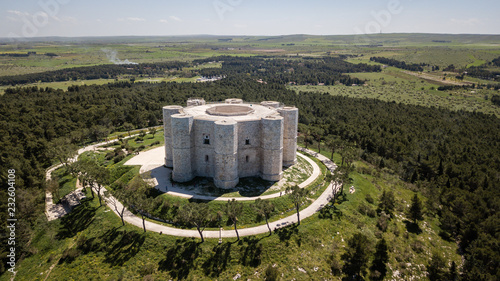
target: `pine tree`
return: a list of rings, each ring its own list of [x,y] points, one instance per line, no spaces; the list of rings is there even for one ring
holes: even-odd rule
[[[423,216],[422,203],[420,199],[417,194],[418,193],[415,193],[413,199],[412,197],[412,202],[409,211],[409,216],[412,221],[413,221],[416,225],[418,221],[423,219]]]

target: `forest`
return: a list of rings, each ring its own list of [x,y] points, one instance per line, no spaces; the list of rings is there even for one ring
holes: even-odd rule
[[[11,76],[0,76],[0,85],[6,85],[15,86],[19,84],[25,84],[41,82],[55,82],[77,80],[108,79],[114,79],[121,75],[149,76],[164,75],[166,71],[180,69],[188,64],[185,62],[174,61],[176,62],[170,62],[154,63],[150,64],[146,63],[140,64],[113,64],[94,66],[79,67],[50,71],[39,73],[34,73]]]
[[[161,119],[161,106],[168,104],[182,104],[194,94],[208,101],[218,101],[232,97],[241,98],[247,101],[278,100],[286,104],[295,104],[299,108],[302,133],[313,135],[317,131],[320,139],[325,141],[334,136],[354,144],[359,148],[359,158],[391,170],[405,180],[416,184],[431,202],[428,207],[441,221],[442,237],[457,240],[466,262],[463,274],[465,280],[478,280],[473,277],[483,276],[485,280],[498,274],[499,251],[497,239],[499,219],[497,210],[499,206],[498,194],[500,163],[500,124],[496,117],[482,114],[381,102],[376,100],[334,97],[327,94],[311,93],[296,94],[275,83],[262,84],[239,74],[235,74],[227,79],[207,84],[186,84],[168,83],[153,84],[124,82],[99,86],[83,86],[67,91],[31,87],[10,89],[0,98],[1,132],[1,166],[15,168],[19,178],[17,185],[20,189],[44,189],[44,169],[51,165],[49,147],[63,137],[70,137],[72,143],[79,145],[101,139],[116,130],[123,130],[128,123],[139,129],[156,123]],[[2,180],[7,177],[5,169],[1,173]],[[26,226],[27,233],[31,227]]]
[[[291,83],[299,85],[313,84],[315,85],[321,83],[325,85],[332,85],[340,83],[346,85],[359,84],[363,84],[363,80],[351,77],[343,73],[368,72],[377,72],[381,71],[380,66],[367,65],[363,63],[357,64],[353,64],[344,60],[349,56],[313,58],[306,58],[303,60],[279,58],[261,57],[250,57],[252,58],[238,57],[222,56],[209,59],[212,60],[223,61],[222,69],[215,69],[207,68],[200,71],[200,75],[207,76],[245,74],[249,75],[255,79],[260,79],[267,83],[273,83],[282,84]],[[207,62],[206,58],[205,60],[196,60],[192,63],[198,63]]]
[[[371,61],[377,62],[402,69],[412,71],[423,71],[423,67],[421,67],[426,65],[424,64],[407,64],[403,61],[400,61],[393,59],[382,57],[371,57],[370,60]]]

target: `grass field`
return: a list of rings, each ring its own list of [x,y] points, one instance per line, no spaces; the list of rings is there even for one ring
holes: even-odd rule
[[[349,73],[350,76],[362,79],[367,80],[366,85],[362,86],[346,86],[342,85],[328,86],[307,85],[299,86],[288,86],[289,88],[299,92],[315,91],[328,93],[332,95],[337,95],[361,98],[370,98],[379,99],[384,101],[425,106],[434,106],[446,108],[452,110],[458,110],[475,111],[489,114],[493,114],[500,118],[500,107],[496,106],[490,102],[491,96],[498,93],[498,91],[485,89],[460,89],[445,91],[438,91],[439,83],[428,80],[424,80],[412,75],[407,74],[398,69],[392,67],[388,67],[379,73]]]

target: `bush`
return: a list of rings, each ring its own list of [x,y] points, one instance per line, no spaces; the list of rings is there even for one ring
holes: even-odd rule
[[[376,215],[376,210],[364,204],[363,204],[358,207],[359,214],[366,215],[372,218],[374,218]]]
[[[59,264],[61,264],[65,262],[68,263],[70,263],[80,256],[80,251],[77,249],[75,248],[65,249],[59,261]]]
[[[113,162],[116,163],[120,162],[121,161],[125,158],[125,155],[123,154],[119,155],[117,155],[117,156],[113,158]]]
[[[377,222],[377,226],[381,231],[386,232],[388,225],[389,217],[384,213],[382,213],[379,218]],[[394,234],[397,236],[399,235]]]
[[[279,271],[277,267],[273,267],[272,265],[268,265],[268,266],[265,271],[265,279],[263,280],[269,281],[273,281],[278,280],[279,276]]]
[[[369,203],[372,204],[374,203],[374,199],[372,198],[370,194],[368,194],[365,196],[365,200]]]

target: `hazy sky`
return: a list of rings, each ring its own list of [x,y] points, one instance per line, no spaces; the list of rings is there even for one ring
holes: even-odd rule
[[[312,0],[305,1],[289,0],[194,0],[187,1],[151,0],[134,1],[121,0],[0,0],[0,37],[75,36],[142,35],[182,35],[203,34],[226,35],[264,35],[309,34],[325,35],[375,33],[454,33],[500,34],[500,0],[478,0],[474,1],[456,0]]]

